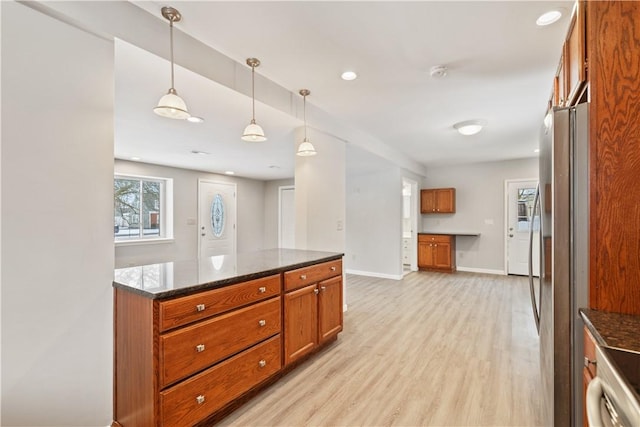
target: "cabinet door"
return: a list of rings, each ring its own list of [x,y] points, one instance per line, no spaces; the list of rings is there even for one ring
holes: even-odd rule
[[[418,267],[433,267],[433,248],[432,243],[424,242],[419,242],[418,247]]]
[[[446,243],[440,242],[433,244],[433,261],[434,267],[446,269],[451,268],[452,263],[451,254],[451,243]]]
[[[573,14],[564,48],[564,57],[566,84],[566,106],[574,105],[586,82],[586,59],[585,16],[585,6],[583,2],[577,2],[574,15]]]
[[[421,196],[421,213],[431,213],[436,212],[436,195],[435,190],[429,189],[423,189],[420,194]]]
[[[322,343],[335,336],[343,330],[343,313],[342,290],[342,277],[338,276],[321,282],[318,285],[320,291],[318,295],[319,335],[319,342]]]
[[[443,213],[455,213],[455,189],[451,188],[446,189],[440,189],[436,190],[436,212]]]
[[[284,350],[285,364],[290,363],[307,354],[318,344],[318,305],[317,288],[315,284],[288,293],[284,295]]]

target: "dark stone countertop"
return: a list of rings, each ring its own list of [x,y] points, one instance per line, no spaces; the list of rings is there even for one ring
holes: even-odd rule
[[[585,324],[596,340],[598,345],[640,352],[640,316],[616,313],[611,313],[590,309],[583,309],[580,312]]]
[[[116,269],[114,273],[114,287],[130,291],[152,299],[160,299],[185,295],[198,291],[218,288],[244,281],[259,278],[293,269],[342,258],[343,254],[339,253],[288,249],[269,249],[259,251],[229,255],[223,255],[184,261],[169,262]]]

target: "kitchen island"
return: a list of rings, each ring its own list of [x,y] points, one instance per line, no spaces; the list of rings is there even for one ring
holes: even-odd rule
[[[326,344],[335,340],[343,325],[342,253],[282,249],[273,249],[234,255],[226,255],[118,269],[114,272],[114,426],[183,426],[214,422]]]

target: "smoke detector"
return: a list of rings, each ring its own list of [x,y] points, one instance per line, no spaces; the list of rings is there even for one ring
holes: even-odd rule
[[[436,78],[441,78],[446,76],[447,74],[447,67],[443,65],[437,65],[439,66],[434,66],[430,69],[430,73],[431,77]]]

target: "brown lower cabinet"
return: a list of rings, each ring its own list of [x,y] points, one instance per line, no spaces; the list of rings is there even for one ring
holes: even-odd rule
[[[426,270],[448,272],[453,272],[456,270],[455,257],[455,236],[449,235],[418,234],[418,266],[420,270]]]
[[[313,351],[320,345],[335,337],[342,329],[343,322],[342,281],[342,273],[341,262],[332,264],[327,263],[312,267],[295,270],[285,273],[285,289],[292,289],[284,294],[284,365],[289,364],[303,357]],[[309,280],[314,283],[308,284]]]
[[[227,412],[229,408],[284,372],[284,364],[303,358],[342,331],[342,261],[335,260],[219,288],[163,300],[153,299],[118,287],[114,289],[114,426],[131,427],[185,427],[202,423]]]
[[[583,369],[583,427],[589,427],[586,411],[586,396],[587,388],[590,382],[597,374],[597,367],[595,361],[595,346],[596,348],[595,340],[586,327],[584,327],[584,359],[585,365]]]

